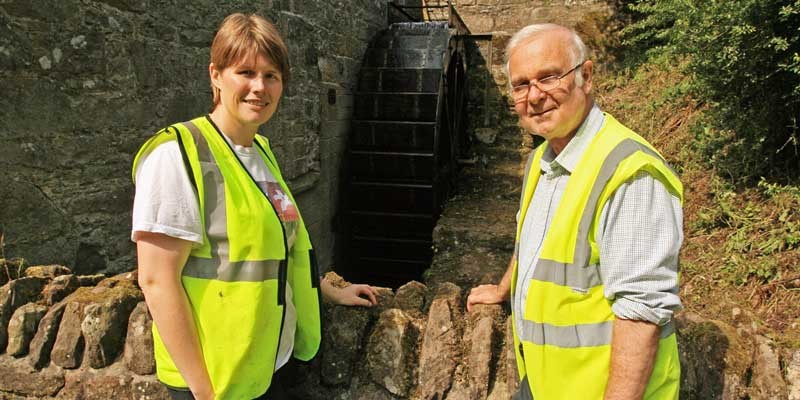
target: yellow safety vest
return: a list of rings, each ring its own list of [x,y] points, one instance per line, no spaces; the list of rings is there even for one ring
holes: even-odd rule
[[[606,113],[605,123],[588,146],[568,181],[565,193],[545,236],[524,306],[513,305],[513,312],[523,311],[521,327],[514,325],[516,359],[522,385],[528,385],[533,398],[539,400],[568,399],[602,399],[609,378],[612,328],[615,317],[611,309],[612,299],[604,298],[604,286],[598,271],[600,260],[595,235],[603,206],[620,185],[640,171],[645,171],[664,184],[668,191],[683,201],[683,189],[678,177],[666,164],[661,155],[645,140]],[[662,327],[654,368],[644,396],[645,399],[678,399],[680,368],[674,327],[671,323]],[[534,151],[525,179],[517,228],[518,244],[523,223],[541,172],[540,162],[546,146],[542,144]],[[517,286],[517,260],[515,260],[511,286],[512,300]]]
[[[321,338],[319,296],[319,276],[313,251],[306,228],[300,219],[294,245],[288,249],[284,227],[271,203],[239,160],[228,143],[208,116],[171,126],[159,132],[143,145],[134,161],[133,172],[140,159],[165,142],[177,140],[191,180],[197,191],[204,232],[203,245],[193,249],[182,271],[182,282],[191,306],[206,366],[218,399],[253,399],[265,393],[270,385],[285,315],[285,286],[288,282],[293,292],[292,300],[297,312],[297,320],[293,356],[304,361],[311,359],[318,351]],[[167,351],[154,324],[153,329],[155,355],[158,379],[169,387],[180,388],[188,387]],[[256,134],[254,146],[285,193],[291,194],[281,175],[266,138]]]

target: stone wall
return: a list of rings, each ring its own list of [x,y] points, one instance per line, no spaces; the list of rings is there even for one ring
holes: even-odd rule
[[[530,144],[530,138],[516,128],[517,119],[513,112],[513,106],[508,97],[508,82],[504,67],[505,47],[509,38],[521,28],[530,24],[549,22],[570,26],[580,33],[591,49],[603,51],[604,30],[609,23],[613,23],[614,2],[607,0],[452,0],[458,13],[473,35],[466,41],[469,52],[469,97],[468,106],[469,114],[468,129],[476,142],[491,144],[501,131],[513,130],[520,135],[519,143]],[[592,56],[602,59],[603,55],[596,52]]]
[[[295,193],[324,267],[331,266],[334,243],[332,223],[337,205],[340,169],[352,108],[352,96],[360,63],[369,40],[386,25],[387,1],[367,0],[336,2],[301,0],[147,2],[143,0],[63,1],[56,2],[12,0],[0,3],[0,76],[5,94],[0,98],[0,230],[5,234],[5,256],[23,255],[35,263],[60,263],[79,273],[117,273],[134,268],[134,245],[128,240],[133,189],[129,170],[136,150],[152,133],[171,123],[189,119],[208,112],[210,94],[207,70],[209,45],[221,18],[234,11],[257,12],[274,21],[288,43],[293,75],[285,91],[277,114],[261,132],[271,139],[283,173]]]
[[[609,0],[480,0],[452,0],[459,14],[473,34],[504,32],[512,34],[522,27],[532,23],[551,22],[569,26],[578,27],[585,22],[587,16],[598,13],[606,15],[609,11]]]
[[[429,286],[413,281],[395,290],[378,288],[378,304],[372,308],[351,307],[323,304],[323,342],[319,355],[309,363],[290,364],[290,391],[299,398],[314,400],[346,399],[363,400],[456,400],[509,399],[518,382],[508,312],[500,305],[478,305],[471,313],[463,310],[466,293],[453,283],[443,282]],[[19,400],[59,399],[66,400],[148,399],[169,400],[169,396],[154,375],[152,323],[133,272],[105,278],[101,275],[75,275],[66,267],[55,265],[20,268],[17,260],[0,260],[3,267],[0,283],[0,399]],[[755,319],[739,311],[736,327],[683,312],[676,319],[682,369],[681,400],[731,399],[767,399],[800,400],[800,350],[782,349],[768,338],[759,334]],[[328,278],[335,286],[348,284],[331,272]]]

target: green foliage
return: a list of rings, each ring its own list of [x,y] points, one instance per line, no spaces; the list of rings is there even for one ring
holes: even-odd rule
[[[629,54],[642,54],[646,60],[663,63],[667,60],[688,60],[673,66],[693,78],[692,94],[701,102],[710,105],[710,119],[695,131],[714,167],[720,165],[735,180],[754,180],[759,176],[789,169],[796,172],[800,170],[800,162],[797,120],[800,116],[800,1],[769,0],[627,0],[627,14],[635,21],[623,30],[624,43],[629,47]],[[628,63],[637,63],[644,60],[631,58]]]
[[[729,284],[741,285],[753,280],[764,283],[779,279],[786,270],[782,268],[779,262],[781,253],[800,251],[800,216],[795,211],[800,208],[800,187],[771,183],[762,178],[759,182],[757,189],[750,189],[737,193],[729,182],[714,178],[711,183],[711,189],[716,207],[699,209],[690,227],[697,234],[710,234],[714,232],[723,232],[725,236],[721,246],[723,258],[721,268],[723,280]]]

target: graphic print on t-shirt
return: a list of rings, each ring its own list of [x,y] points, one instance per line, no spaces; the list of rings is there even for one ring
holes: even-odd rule
[[[279,183],[276,182],[260,181],[257,183],[259,187],[268,197],[275,208],[281,221],[286,222],[297,221],[299,217],[298,211],[287,194],[282,189]]]

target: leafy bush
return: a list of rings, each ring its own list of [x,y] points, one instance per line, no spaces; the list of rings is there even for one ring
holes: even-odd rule
[[[722,171],[727,171],[734,180],[754,180],[763,175],[800,171],[800,131],[798,127],[800,116],[800,1],[769,0],[627,0],[627,15],[635,21],[622,31],[631,54],[644,54],[644,59],[685,60],[683,72],[693,77],[692,93],[700,101],[710,106],[711,118],[695,133],[704,145],[707,157]],[[637,63],[643,59],[631,59]]]

